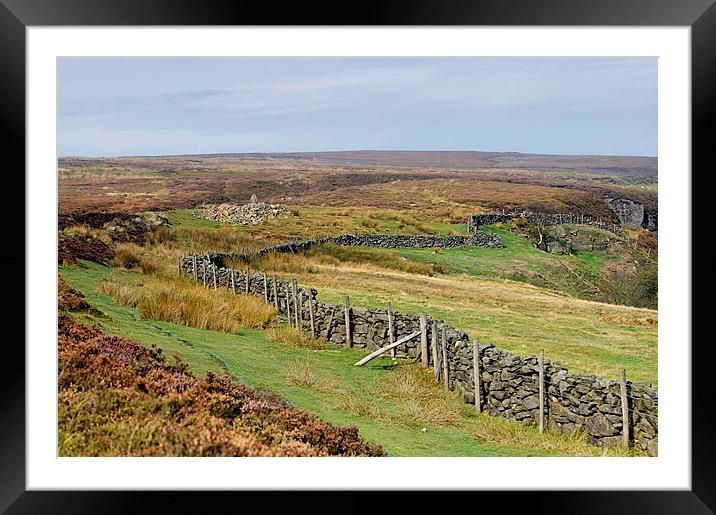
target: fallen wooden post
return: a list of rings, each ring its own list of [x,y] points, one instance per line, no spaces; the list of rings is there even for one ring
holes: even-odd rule
[[[391,349],[396,347],[404,343],[421,334],[421,331],[416,331],[402,338],[395,342],[389,344],[373,352],[364,358],[357,362],[356,362],[354,366],[361,366]]]

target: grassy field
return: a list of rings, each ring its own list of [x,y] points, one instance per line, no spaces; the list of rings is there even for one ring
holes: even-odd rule
[[[549,254],[532,247],[528,241],[504,228],[493,226],[484,229],[499,234],[505,246],[502,250],[472,247],[451,249],[383,249],[351,248],[317,249],[306,254],[269,257],[252,265],[256,270],[264,269],[281,277],[295,277],[303,285],[317,288],[322,302],[342,303],[344,295],[349,295],[356,306],[384,307],[391,301],[395,310],[417,313],[423,312],[442,319],[484,342],[494,342],[497,346],[521,355],[535,355],[542,347],[548,359],[558,361],[574,373],[595,374],[608,379],[616,379],[623,367],[632,380],[658,384],[657,349],[658,313],[654,310],[582,300],[576,298],[599,283],[602,268],[619,258],[600,252],[579,252],[571,257]],[[298,220],[310,227],[310,221],[345,217],[345,230],[349,233],[364,214],[361,210],[338,212],[321,209],[314,212],[301,212],[301,216],[280,223],[286,232],[299,232]],[[258,229],[268,241],[275,228],[269,223]],[[384,223],[393,223],[396,213],[380,213]],[[248,236],[246,228],[226,228],[227,232]],[[456,232],[465,230],[464,225],[454,224],[449,229]],[[391,228],[378,226],[374,231]]]
[[[194,374],[203,374],[210,371],[227,373],[244,384],[280,393],[295,405],[306,409],[328,422],[357,425],[363,438],[383,444],[388,454],[396,456],[490,456],[601,455],[603,450],[587,445],[577,436],[547,434],[540,436],[534,427],[526,427],[498,417],[478,416],[453,393],[444,394],[416,364],[405,361],[394,362],[387,358],[376,359],[364,368],[352,366],[364,353],[356,349],[330,347],[318,350],[289,346],[272,337],[272,331],[241,329],[234,333],[203,330],[165,322],[143,319],[136,308],[117,305],[109,295],[97,293],[97,285],[107,278],[141,285],[145,280],[142,274],[119,271],[84,261],[81,266],[61,267],[59,272],[69,285],[85,294],[89,303],[101,311],[103,315],[81,314],[77,317],[86,324],[98,324],[103,331],[131,339],[148,346],[157,345],[168,358],[176,354],[185,360]]]

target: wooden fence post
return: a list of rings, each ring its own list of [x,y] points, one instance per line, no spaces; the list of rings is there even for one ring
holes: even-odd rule
[[[332,326],[335,313],[335,309],[332,306],[330,311],[331,311],[329,319],[326,330],[326,341],[330,341]]]
[[[473,343],[473,364],[474,386],[475,408],[477,413],[481,413],[481,378],[479,347],[479,343],[476,339]]]
[[[203,286],[206,287],[207,283],[206,262],[205,262],[203,263],[202,264],[202,274]]]
[[[420,316],[421,342],[421,361],[423,368],[427,368],[429,365],[428,347],[427,330],[427,318],[424,314]]]
[[[544,349],[540,349],[538,358],[539,374],[539,432],[542,433],[544,432],[545,421],[545,417],[544,415],[545,411],[544,384]]]
[[[198,277],[197,262],[196,255],[193,255],[192,258],[193,269],[193,273],[195,281],[198,281]]]
[[[440,364],[438,350],[438,344],[437,323],[433,319],[431,327],[431,332],[432,342],[431,340],[435,383],[439,383],[440,375]]]
[[[621,394],[622,415],[623,423],[623,448],[627,451],[629,448],[629,437],[630,439],[629,431],[628,404],[626,375],[625,369],[622,369],[620,378]]]
[[[272,286],[273,296],[274,306],[277,312],[279,312],[280,311],[279,306],[278,293],[276,276],[274,275],[272,279]]]
[[[303,324],[304,320],[303,313],[303,303],[304,291],[300,289],[298,297],[298,306],[297,310],[299,317],[299,329],[303,330]]]
[[[236,292],[235,283],[235,271],[232,267],[230,270],[231,280],[231,285],[232,291],[235,295]]]
[[[294,326],[300,329],[299,322],[299,317],[298,296],[297,281],[294,277],[292,280],[292,293],[293,297],[294,317]]]
[[[217,289],[217,282],[216,269],[216,265],[212,265],[213,283],[214,289]]]
[[[293,324],[292,323],[292,319],[290,305],[291,304],[290,297],[291,297],[290,288],[288,284],[287,283],[285,288],[286,294],[286,305],[287,319],[288,325],[290,328]]]
[[[444,387],[445,391],[449,391],[449,373],[447,351],[447,345],[446,328],[444,324],[442,327],[442,334],[441,343],[442,357],[443,377]]]
[[[389,302],[387,306],[388,322],[388,331],[389,343],[393,343],[395,341],[394,320],[394,315],[392,309],[392,303]],[[391,357],[396,357],[396,348],[391,348],[390,353]]]
[[[245,293],[247,296],[250,292],[250,280],[249,269],[248,267],[245,271]]]
[[[263,272],[263,282],[264,298],[266,303],[268,303],[269,302],[268,289],[267,277],[265,272]]]
[[[309,310],[310,324],[311,336],[314,340],[316,337],[315,325],[314,318],[314,301],[310,296],[308,300]]]
[[[350,301],[349,296],[344,296],[344,316],[345,320],[346,340],[346,344],[349,348],[353,346],[352,337],[350,327]]]

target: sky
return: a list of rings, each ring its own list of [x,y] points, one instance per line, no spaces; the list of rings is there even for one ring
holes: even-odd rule
[[[657,58],[145,58],[133,58],[58,58],[58,154],[64,156],[168,155],[175,154],[360,150],[467,150],[535,153],[657,156]]]

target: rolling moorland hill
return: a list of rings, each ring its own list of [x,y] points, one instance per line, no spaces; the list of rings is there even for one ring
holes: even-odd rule
[[[604,203],[607,198],[622,199],[642,205],[656,220],[657,204],[657,174],[655,158],[568,156],[535,156],[518,154],[460,153],[379,153],[381,158],[371,158],[375,153],[358,152],[359,159],[352,158],[353,153],[342,153],[334,160],[334,154],[246,154],[100,158],[59,158],[59,209],[61,214],[89,211],[142,211],[193,208],[202,204],[246,203],[254,193],[261,201],[294,205],[352,207],[366,206],[415,211],[432,220],[456,222],[475,212],[497,209],[584,213],[595,218],[617,221],[617,215]],[[471,159],[472,154],[484,157]]]
[[[86,297],[88,306],[73,312],[83,324],[99,326],[103,331],[182,358],[198,378],[209,372],[228,374],[249,386],[276,392],[327,422],[357,426],[363,438],[383,445],[390,455],[469,455],[600,454],[600,449],[536,434],[536,429],[476,416],[404,362],[390,366],[381,360],[367,370],[351,368],[361,350],[315,348],[288,332],[263,304],[182,282],[176,276],[177,258],[188,252],[234,252],[297,239],[342,234],[466,235],[469,215],[502,209],[578,213],[613,222],[617,220],[604,198],[625,198],[656,210],[656,161],[649,158],[609,158],[602,168],[582,156],[559,159],[541,155],[543,168],[517,154],[446,157],[429,164],[434,155],[360,156],[236,155],[99,158],[63,158],[59,159],[60,276]],[[656,298],[657,232],[626,226],[624,238],[584,226],[565,227],[551,235],[573,249],[570,254],[554,254],[536,248],[534,228],[504,224],[484,228],[502,239],[504,248],[388,249],[324,247],[299,255],[270,256],[251,264],[252,268],[319,289],[322,300],[339,304],[347,294],[355,305],[384,309],[389,301],[396,310],[437,316],[480,339],[521,355],[533,355],[540,349],[574,371],[614,379],[624,367],[632,380],[657,383],[657,321]],[[245,204],[255,194],[260,201],[286,206],[291,215],[244,227],[197,217],[194,208],[213,203]],[[176,319],[172,298],[214,310],[214,318]],[[405,388],[420,391],[421,398],[404,398]],[[459,168],[459,162],[479,163],[483,168]],[[140,224],[134,214],[145,213]]]

